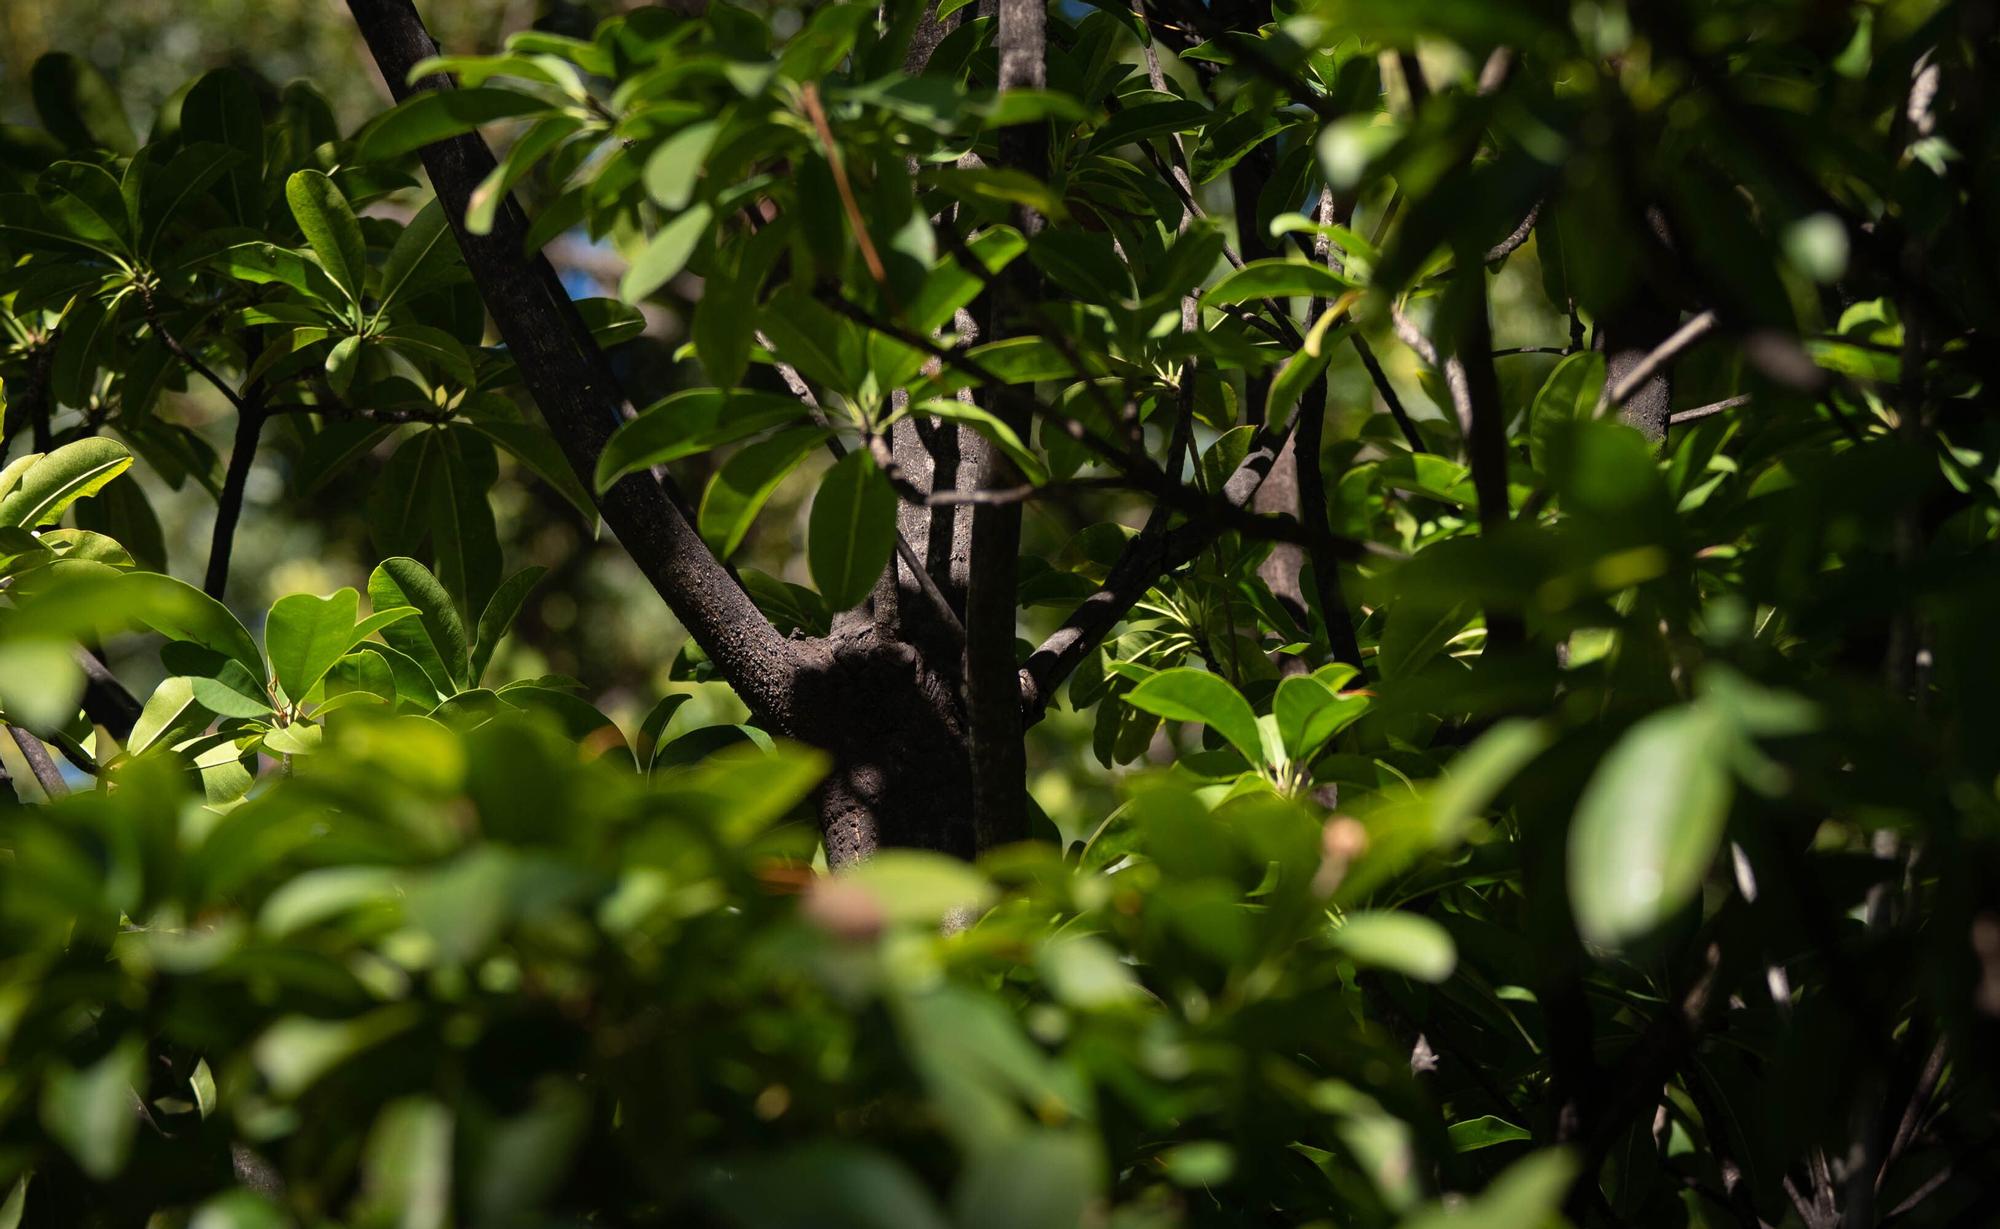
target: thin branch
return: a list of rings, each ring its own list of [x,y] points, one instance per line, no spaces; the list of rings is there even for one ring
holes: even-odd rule
[[[245,413],[246,397],[233,388],[179,340],[167,327],[158,311],[150,278],[143,277],[136,280],[143,313],[154,333],[165,349],[215,388],[239,414]]]
[[[76,658],[85,676],[83,707],[87,717],[94,724],[103,727],[122,743],[128,737],[144,707],[115,676],[95,653],[85,648],[77,648]]]
[[[67,796],[70,791],[60,772],[42,741],[24,728],[10,725],[8,730],[44,794],[51,800]]]
[[[824,110],[820,103],[816,84],[808,80],[801,88],[801,99],[821,143],[823,155],[827,160],[851,230],[868,271],[894,310],[895,306],[885,267],[866,225]]]
[[[239,403],[234,441],[218,499],[203,590],[218,601],[224,597],[233,549],[233,539],[239,522],[248,481],[266,416],[253,401]]]
[[[1738,395],[1724,400],[1685,410],[1672,413],[1669,419],[1669,425],[1677,426],[1703,419],[1749,403],[1752,398],[1748,395]]]
[[[1601,395],[1594,412],[1600,418],[1614,407],[1621,405],[1634,394],[1662,367],[1709,334],[1716,326],[1717,318],[1713,310],[1705,310],[1689,319],[1640,360],[1613,385],[1607,385]]]
[[[1327,547],[1327,538],[1331,536],[1327,498],[1320,460],[1326,406],[1327,382],[1323,373],[1314,383],[1300,409],[1294,447],[1301,517],[1307,532],[1316,592],[1334,660],[1362,668],[1361,650],[1333,551]]]
[[[1462,434],[1469,450],[1474,429],[1474,401],[1465,366],[1458,353],[1442,356],[1434,344],[1405,312],[1400,304],[1392,305],[1392,324],[1399,338],[1430,366],[1439,371],[1444,378]]]
[[[1527,242],[1539,218],[1542,202],[1538,200],[1524,218],[1511,233],[1487,251],[1483,262],[1489,264],[1504,260]]]
[[[1357,328],[1350,332],[1350,339],[1377,391],[1413,452],[1421,454],[1429,450],[1387,376],[1372,348]]]
[[[376,409],[353,407],[338,403],[321,402],[317,403],[286,403],[264,407],[262,412],[267,417],[296,414],[319,414],[325,417],[347,421],[366,421],[390,425],[411,424],[439,424],[453,421],[457,416],[450,411],[431,412],[412,410]]]

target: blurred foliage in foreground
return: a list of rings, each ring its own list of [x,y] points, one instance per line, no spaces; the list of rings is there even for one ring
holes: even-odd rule
[[[8,128],[0,165],[0,360],[23,453],[0,471],[0,1226],[305,1227],[1321,1225],[1947,1225],[1993,1217],[2000,967],[1995,370],[1990,4],[1562,6],[1328,0],[1207,32],[1201,6],[1049,12],[1046,89],[995,89],[997,24],[966,5],[921,74],[902,73],[917,7],[645,9],[574,40],[540,30],[356,131],[316,88],[206,72],[140,131],[81,59],[42,58],[41,128]],[[595,521],[604,494],[672,463],[705,479],[682,546],[714,569],[759,536],[789,577],[739,567],[723,592],[787,654],[821,649],[893,576],[899,497],[875,449],[914,416],[1000,451],[1075,534],[1004,561],[1003,632],[1081,608],[1131,559],[1136,495],[1184,550],[1040,697],[1065,768],[1089,783],[1036,832],[962,862],[896,848],[822,874],[814,793],[851,741],[812,751],[753,726],[683,719],[679,692],[621,728],[599,709],[603,687],[497,654],[536,592],[590,596],[519,549],[523,524]],[[575,303],[580,349],[629,341],[645,308],[686,312],[701,385],[650,402],[580,466],[521,393],[527,351],[501,344],[450,228],[490,235],[511,187],[536,206],[535,241],[583,231],[630,258],[620,295]],[[229,553],[257,451],[281,458],[290,501],[348,482],[326,522],[367,591],[322,584],[231,608]],[[426,194],[416,151],[494,125],[515,139],[460,216]],[[1258,441],[1289,430],[1304,460],[1290,507],[1209,520]],[[216,502],[207,584],[183,583],[138,472]],[[1001,275],[1039,288],[1000,337],[942,333]],[[1423,358],[1442,416],[1409,416],[1368,348]],[[139,645],[157,683],[125,713],[89,650]],[[203,389],[234,410],[229,463],[178,412]],[[1625,414],[1635,358],[1675,369],[1642,434]],[[1047,175],[1003,165],[1007,132],[1046,135]],[[1187,178],[1232,183],[1229,221],[1207,214]],[[1307,550],[1267,582],[1276,530]],[[684,650],[676,682],[732,668]]]

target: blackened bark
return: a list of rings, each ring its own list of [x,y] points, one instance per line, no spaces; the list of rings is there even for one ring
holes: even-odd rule
[[[591,485],[597,455],[621,419],[622,392],[617,378],[546,258],[526,252],[527,218],[513,199],[504,202],[488,235],[470,234],[463,219],[471,193],[495,167],[494,156],[475,133],[425,146],[419,153],[484,302],[518,366],[525,385],[578,476]],[[658,483],[633,474],[597,499],[605,521],[658,592],[763,725],[780,732],[810,738],[791,698],[796,655],[720,564]],[[410,68],[438,51],[409,0],[350,0],[349,7],[389,87],[399,101],[417,91],[454,88],[449,78],[437,74],[409,84]]]

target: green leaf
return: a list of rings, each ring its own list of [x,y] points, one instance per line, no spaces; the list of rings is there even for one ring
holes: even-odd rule
[[[1551,442],[1574,422],[1592,417],[1605,377],[1605,358],[1600,352],[1586,351],[1565,357],[1556,365],[1534,397],[1530,411],[1530,455],[1535,468],[1544,473],[1549,471]]]
[[[558,145],[582,127],[582,121],[568,115],[554,115],[537,121],[516,139],[495,169],[474,190],[469,198],[465,221],[467,231],[475,235],[489,235],[498,210],[515,185]]]
[[[1366,695],[1341,696],[1320,679],[1310,675],[1297,675],[1281,680],[1274,694],[1273,707],[1285,753],[1295,762],[1306,762],[1336,734],[1361,716],[1370,705]]]
[[[1439,923],[1418,914],[1399,911],[1368,911],[1349,914],[1328,932],[1329,946],[1361,965],[1393,971],[1418,981],[1441,983],[1450,977],[1456,962],[1456,947],[1450,935]]]
[[[70,148],[101,148],[129,156],[138,149],[138,141],[115,90],[95,67],[75,55],[52,51],[36,60],[30,71],[30,88],[35,107],[44,129]]]
[[[401,298],[413,296],[443,284],[460,265],[459,252],[451,234],[440,202],[432,198],[413,216],[391,248],[381,271],[378,318]]]
[[[319,171],[307,170],[294,173],[287,182],[286,193],[291,212],[323,268],[355,305],[359,304],[366,285],[368,269],[365,244],[360,227],[344,195],[328,176]]]
[[[547,429],[539,425],[488,420],[472,420],[467,425],[499,446],[549,485],[575,508],[591,531],[595,532],[599,519],[598,508],[559,445]]]
[[[44,735],[61,729],[76,714],[85,682],[72,645],[61,640],[15,637],[0,641],[0,702],[8,722]]]
[[[1498,1117],[1488,1115],[1452,1123],[1448,1129],[1448,1136],[1454,1151],[1463,1153],[1510,1142],[1533,1140],[1532,1132]]]
[[[205,1200],[187,1223],[187,1229],[289,1229],[292,1222],[268,1197],[250,1190],[232,1190]]]
[[[427,90],[410,97],[373,121],[358,135],[356,155],[363,162],[390,161],[433,143],[472,131],[481,125],[501,119],[551,110],[548,103],[533,96],[495,87],[482,86],[445,90]]]
[[[1186,99],[1170,99],[1128,106],[1112,116],[1093,132],[1086,147],[1088,151],[1101,152],[1176,132],[1187,132],[1200,128],[1211,116],[1210,108],[1197,101]]]
[[[951,398],[932,398],[910,408],[912,413],[932,416],[970,426],[1004,452],[1029,482],[1039,484],[1049,480],[1047,466],[1020,438],[1010,426],[989,411],[973,403]]]
[[[127,1038],[85,1069],[58,1067],[44,1078],[40,1113],[45,1130],[68,1152],[86,1174],[101,1182],[115,1177],[125,1165],[139,1121],[137,1087],[144,1076],[144,1046],[135,1038]]]
[[[737,1165],[715,1167],[704,1194],[729,1215],[730,1223],[758,1229],[948,1229],[953,1223],[939,1210],[922,1182],[892,1156],[829,1137],[782,1151],[753,1154]]]
[[[642,770],[650,770],[655,750],[659,746],[661,736],[677,711],[693,697],[686,693],[667,693],[652,707],[642,721],[635,750]]]
[[[648,193],[664,208],[674,212],[684,209],[692,198],[695,186],[709,152],[722,128],[721,120],[703,120],[685,127],[662,142],[647,159],[643,171],[643,181]]]
[[[775,426],[807,416],[807,408],[794,397],[743,389],[692,389],[667,397],[618,427],[599,456],[595,478],[600,493],[629,473],[705,451]]]
[[[260,227],[264,221],[263,190],[265,149],[262,110],[250,80],[241,71],[227,67],[214,70],[201,77],[183,98],[180,110],[181,135],[187,140],[214,143],[237,152],[241,157],[227,169],[227,186],[223,195],[235,220],[245,226]]]
[[[256,1067],[278,1097],[288,1099],[297,1097],[346,1060],[385,1041],[411,1026],[418,1019],[414,1005],[385,1007],[350,1019],[328,1020],[289,1015],[268,1027],[249,1049]]]
[[[420,664],[441,693],[448,695],[469,681],[469,656],[466,631],[448,592],[435,576],[418,561],[407,557],[392,557],[376,566],[368,583],[368,599],[379,611],[408,606],[418,610],[418,620],[395,623],[383,629],[382,636],[389,646]]]
[[[631,263],[620,283],[620,295],[626,302],[638,304],[682,270],[707,230],[713,215],[709,204],[702,202],[693,205],[676,216],[651,237]]]
[[[0,526],[31,529],[55,521],[74,501],[92,495],[131,466],[132,455],[123,445],[105,437],[91,437],[59,447],[28,466],[19,476],[19,484],[0,503]]]
[[[418,612],[407,606],[382,610],[358,623],[359,595],[353,588],[344,588],[323,599],[306,593],[281,597],[272,607],[265,626],[266,648],[272,670],[284,692],[295,704],[302,700],[327,671],[361,639]]]
[[[1351,280],[1318,264],[1301,260],[1266,259],[1251,261],[1221,279],[1201,294],[1205,306],[1219,307],[1266,299],[1301,297],[1336,298],[1355,284]]]
[[[480,682],[500,641],[505,637],[534,587],[548,571],[546,567],[532,566],[514,573],[499,586],[487,603],[477,623],[476,639],[469,655],[468,682],[475,685]]]
[[[748,445],[733,454],[714,475],[704,492],[698,516],[701,535],[721,559],[730,556],[740,544],[759,511],[786,476],[810,453],[828,439],[827,431],[815,426],[797,427]]]
[[[867,453],[855,451],[838,461],[823,479],[812,506],[808,534],[808,564],[814,582],[830,608],[843,611],[859,605],[873,589],[891,560],[896,540],[897,495]]]
[[[200,645],[231,659],[257,679],[264,677],[264,662],[252,636],[225,606],[198,589],[170,576],[156,573],[135,572],[124,575],[117,583],[116,593],[130,617],[174,639]]]
[[[380,340],[417,364],[434,366],[458,385],[469,388],[477,383],[471,360],[464,347],[455,337],[441,329],[420,325],[400,324],[379,332]]]
[[[147,700],[126,741],[126,750],[135,756],[164,738],[169,738],[178,733],[194,733],[184,728],[192,722],[198,727],[207,725],[207,716],[196,703],[192,681],[188,677],[177,676],[164,679]]]
[[[924,850],[883,850],[840,876],[839,881],[862,888],[872,897],[882,917],[889,922],[934,925],[953,913],[980,911],[996,896],[992,883],[975,868],[955,858]]]
[[[1074,1226],[1083,1224],[1105,1181],[1104,1164],[1096,1134],[1081,1130],[1031,1129],[978,1150],[969,1160],[953,1194],[959,1229],[1014,1229],[1021,1226]]]
[[[1579,934],[1592,943],[1614,948],[1644,935],[1693,898],[1720,845],[1731,800],[1727,725],[1708,707],[1697,703],[1663,710],[1633,725],[1599,764],[1580,798],[1569,836],[1567,879]]]
[[[1061,351],[1041,337],[1018,337],[976,346],[966,355],[1004,384],[1020,384],[1046,380],[1074,378],[1077,374],[1075,367]]]
[[[1138,684],[1125,698],[1130,706],[1171,720],[1199,722],[1217,731],[1253,765],[1263,765],[1266,759],[1256,717],[1245,698],[1222,677],[1199,669],[1183,667],[1160,671]]]

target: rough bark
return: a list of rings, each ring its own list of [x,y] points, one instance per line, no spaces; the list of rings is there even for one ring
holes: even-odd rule
[[[1025,762],[1016,660],[1017,562],[1020,553],[1022,509],[1019,504],[983,504],[972,509],[971,554],[966,603],[966,683],[975,824],[981,848],[1026,837]],[[999,0],[997,24],[999,90],[1038,89],[1045,83],[1046,11],[1044,0]],[[988,297],[990,313],[986,337],[1005,338],[1015,315],[1032,308],[1037,292],[1032,264],[1022,259],[1007,268]],[[1039,177],[1045,171],[1046,125],[1028,124],[1003,129],[998,136],[1000,165]],[[980,488],[1007,487],[1020,481],[1007,457],[980,438],[966,454]],[[1031,426],[1013,406],[1003,403],[992,408],[1018,433],[1025,436]],[[1023,206],[1016,210],[1015,224],[1026,235],[1040,230],[1041,218]]]

